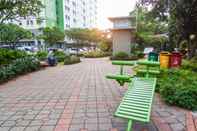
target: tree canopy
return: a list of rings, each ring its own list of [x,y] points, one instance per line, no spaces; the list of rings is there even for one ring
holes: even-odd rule
[[[7,44],[11,44],[15,46],[16,42],[17,42],[23,39],[28,39],[32,38],[32,33],[29,31],[23,28],[18,26],[19,25],[11,24],[0,24],[0,41]]]
[[[152,6],[151,10],[149,12],[149,16],[151,15],[153,18],[159,20],[159,22],[167,22],[168,28],[168,33],[170,45],[171,48],[180,48],[181,44],[182,43],[186,43],[186,47],[188,50],[188,58],[191,58],[196,55],[197,43],[197,0],[139,0],[139,1],[138,5],[143,7]]]
[[[22,17],[24,18],[28,16],[36,16],[40,13],[43,6],[41,1],[39,0],[0,0],[0,23],[3,23],[8,20],[19,20],[17,19]]]
[[[52,45],[53,44],[57,44],[55,43],[60,42],[64,41],[65,35],[66,34],[59,29],[60,28],[55,27],[51,28],[47,27],[43,29],[43,33],[40,37],[43,39],[44,39],[45,42]]]
[[[96,29],[90,29],[74,28],[70,28],[72,29],[65,30],[65,33],[67,37],[75,41],[80,44],[85,43],[95,43],[99,42],[102,38],[101,39],[102,35],[102,32]]]

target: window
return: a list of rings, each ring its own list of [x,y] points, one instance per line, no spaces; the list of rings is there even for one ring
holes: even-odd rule
[[[65,6],[65,10],[69,12],[70,10],[71,9],[67,6]]]
[[[75,18],[74,17],[73,21],[75,24],[77,22]]]
[[[76,15],[76,11],[74,9],[73,11],[73,15]]]
[[[72,5],[76,7],[76,4],[73,0]]]
[[[65,19],[68,20],[70,20],[70,16],[66,15],[65,14]]]
[[[35,24],[34,23],[33,20],[30,21],[31,25]]]
[[[26,22],[27,26],[28,25],[30,24],[28,19]]]

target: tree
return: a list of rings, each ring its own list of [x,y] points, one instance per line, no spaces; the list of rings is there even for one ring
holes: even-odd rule
[[[168,39],[164,34],[168,32],[168,27],[166,22],[163,22],[156,18],[152,16],[151,11],[150,12],[146,6],[136,6],[136,9],[129,15],[136,15],[137,13],[137,25],[136,40],[138,44],[139,49],[143,50],[145,46],[152,46],[160,49],[164,43],[165,44],[168,40]]]
[[[23,39],[28,39],[32,38],[32,33],[29,31],[23,28],[18,26],[19,25],[11,24],[0,24],[0,41],[4,43],[13,45],[14,48],[16,44],[16,43]]]
[[[150,0],[144,0],[147,2],[142,2],[143,0],[140,1],[141,5],[142,5],[146,3],[146,5],[153,5],[153,9],[151,11],[152,15],[156,18],[158,18],[162,21],[166,20],[167,18],[169,30],[168,31],[171,48],[179,48],[183,40],[185,44],[186,43],[187,43],[188,53],[188,57],[189,59],[196,55],[197,45],[197,0],[155,0],[157,1],[153,2]]]
[[[0,23],[3,23],[8,20],[17,20],[17,19],[22,17],[24,18],[28,16],[36,16],[40,13],[43,6],[41,1],[39,0],[0,0]]]
[[[86,29],[76,28],[72,28],[68,30],[65,30],[65,33],[67,37],[75,41],[79,44],[90,43],[88,44],[94,43],[98,43],[102,38],[102,32],[97,29]]]
[[[59,28],[55,27],[51,28],[47,27],[43,29],[43,34],[40,36],[43,40],[44,38],[44,41],[48,44],[52,45],[53,44],[57,44],[55,43],[64,41],[65,36],[64,32],[62,32]]]

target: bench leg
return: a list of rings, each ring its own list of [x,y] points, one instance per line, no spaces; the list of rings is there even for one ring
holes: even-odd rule
[[[132,120],[129,120],[128,122],[128,126],[126,131],[132,131]]]

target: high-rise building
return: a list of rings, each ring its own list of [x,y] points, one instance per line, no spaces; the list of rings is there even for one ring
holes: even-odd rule
[[[34,35],[38,35],[42,33],[42,29],[46,27],[57,27],[63,31],[66,29],[73,28],[96,28],[97,26],[97,0],[41,0],[44,6],[44,7],[39,15],[35,17],[36,16],[29,16],[25,18],[22,18],[16,21],[7,21],[16,24],[22,27],[31,31]],[[68,41],[70,40],[66,39],[64,40]],[[30,41],[33,42],[34,44],[34,41]]]
[[[64,14],[65,28],[84,28],[93,28],[97,27],[97,8],[98,10],[97,4],[97,0],[65,0],[64,3]]]
[[[19,20],[15,21],[7,21],[16,24],[26,29],[28,29],[32,31],[32,32],[36,34],[40,32],[40,29],[47,27],[53,27],[55,26],[59,28],[63,31],[64,29],[64,17],[63,10],[64,6],[63,4],[63,0],[41,0],[44,6],[44,7],[38,16],[29,16],[25,18],[20,18]]]
[[[23,18],[19,19],[19,21],[13,21],[11,22],[19,25],[26,29],[33,30],[31,31],[36,32],[40,29],[47,27],[52,27],[56,26],[62,30],[70,28],[93,28],[97,27],[97,0],[41,0],[44,6],[41,13],[37,17],[33,16],[26,17],[25,19]]]

